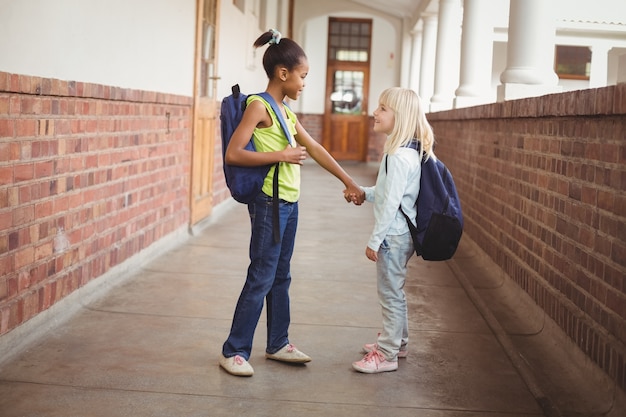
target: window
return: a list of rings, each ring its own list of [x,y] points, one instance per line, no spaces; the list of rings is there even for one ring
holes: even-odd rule
[[[589,80],[591,60],[591,51],[589,47],[581,46],[570,46],[556,45],[555,62],[555,71],[560,79],[570,79]]]
[[[367,62],[369,58],[371,27],[372,23],[371,20],[348,19],[330,18],[329,23],[329,36],[328,59],[335,60],[357,62]]]

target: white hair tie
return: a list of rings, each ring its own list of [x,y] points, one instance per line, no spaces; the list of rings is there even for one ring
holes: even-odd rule
[[[278,45],[280,41],[282,36],[280,32],[276,30],[272,29],[270,29],[270,31],[272,34],[272,38],[269,42],[270,44],[274,44]]]

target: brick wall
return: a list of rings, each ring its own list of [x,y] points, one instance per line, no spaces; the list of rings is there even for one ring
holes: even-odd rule
[[[626,83],[617,86],[559,94],[429,114],[438,144],[435,151],[451,169],[461,197],[465,219],[465,232],[525,291],[589,358],[617,382],[622,389],[626,389],[626,213]]]
[[[91,84],[27,76],[0,72],[0,335],[8,332],[56,303],[64,297],[188,222],[189,218],[190,126],[191,98]]]

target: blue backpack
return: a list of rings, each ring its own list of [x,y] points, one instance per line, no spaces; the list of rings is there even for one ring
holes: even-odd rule
[[[241,121],[246,107],[247,95],[241,93],[239,85],[232,86],[232,94],[222,100],[220,117],[222,145],[223,169],[227,186],[233,198],[240,203],[248,204],[253,203],[256,197],[261,191],[265,179],[272,165],[256,166],[238,166],[226,164],[225,154],[232,135]],[[275,164],[275,169],[273,177],[273,217],[274,241],[280,241],[279,232],[278,211],[279,199],[278,180],[279,164]],[[256,94],[269,103],[279,122],[285,134],[286,140],[290,141],[291,135],[274,99],[266,92]],[[245,147],[245,150],[256,151],[252,137]]]
[[[410,218],[401,210],[406,220],[410,230],[416,254],[429,261],[441,261],[450,259],[455,253],[461,238],[463,227],[463,217],[459,197],[451,173],[439,159],[429,158],[421,161],[421,169],[420,188],[416,203],[417,209],[417,215],[415,219],[416,227]],[[408,146],[417,150],[419,146],[418,142],[414,141]]]

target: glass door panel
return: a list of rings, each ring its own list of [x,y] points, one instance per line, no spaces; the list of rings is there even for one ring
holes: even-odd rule
[[[332,104],[332,112],[335,114],[360,114],[363,110],[363,87],[364,73],[361,71],[347,71],[339,70],[334,72],[333,79],[333,89],[330,97]]]

